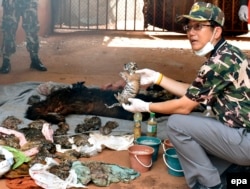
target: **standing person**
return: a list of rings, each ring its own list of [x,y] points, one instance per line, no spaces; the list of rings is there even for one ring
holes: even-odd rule
[[[232,164],[245,168],[250,164],[250,81],[249,63],[246,56],[241,50],[227,42],[223,37],[224,13],[220,8],[210,3],[200,2],[196,2],[192,7],[188,15],[183,15],[178,17],[178,21],[183,24],[183,28],[191,45],[192,49],[196,55],[206,57],[206,61],[201,66],[196,78],[189,84],[176,81],[166,76],[161,73],[147,68],[137,71],[141,76],[141,85],[157,84],[180,98],[157,103],[145,102],[136,98],[129,99],[130,104],[123,104],[124,109],[131,112],[153,112],[166,114],[170,114],[166,127],[168,137],[175,147],[189,187],[195,189],[211,188],[215,189],[224,188],[225,184],[221,179],[220,174]],[[198,105],[211,106],[216,117],[207,117],[200,113],[193,111]]]
[[[25,32],[27,45],[26,46],[27,50],[30,54],[31,63],[29,68],[35,69],[39,71],[47,71],[47,69],[42,63],[39,58],[38,54],[39,48],[39,39],[38,35],[39,27],[37,11],[38,5],[38,0],[3,0],[2,4],[3,8],[3,18],[2,22],[3,38],[3,43],[2,47],[3,59],[2,67],[0,68],[0,72],[5,74],[10,72],[11,68],[10,59],[11,55],[16,52],[16,45],[15,43],[16,33],[21,16],[22,18],[22,26]]]

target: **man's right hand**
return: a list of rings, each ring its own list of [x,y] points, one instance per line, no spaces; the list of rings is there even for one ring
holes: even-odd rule
[[[147,68],[139,70],[138,70],[135,72],[141,75],[140,84],[143,85],[147,85],[156,84],[156,83],[161,76],[161,73],[155,71]]]

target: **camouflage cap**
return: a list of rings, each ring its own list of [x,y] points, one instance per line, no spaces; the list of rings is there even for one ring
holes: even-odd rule
[[[205,21],[214,21],[218,23],[219,25],[223,26],[225,21],[225,19],[224,12],[218,7],[210,3],[202,2],[196,2],[191,8],[189,15],[182,15],[178,17],[177,18],[177,22],[182,22],[186,20]]]

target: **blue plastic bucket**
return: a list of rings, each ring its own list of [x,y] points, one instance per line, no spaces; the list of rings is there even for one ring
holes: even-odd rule
[[[163,155],[163,158],[164,162],[168,168],[168,173],[174,176],[178,176],[179,177],[184,176],[184,173],[179,161],[176,151],[174,148],[168,148]]]
[[[153,162],[157,160],[158,156],[159,147],[161,143],[161,139],[160,139],[156,137],[146,136],[142,136],[138,138],[135,141],[136,144],[142,145],[146,145],[151,147],[154,148],[154,152],[152,156],[152,160]]]

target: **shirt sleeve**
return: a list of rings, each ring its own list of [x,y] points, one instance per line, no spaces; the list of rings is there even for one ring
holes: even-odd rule
[[[239,0],[239,4],[240,6],[245,5],[247,6],[248,4],[248,0]]]

